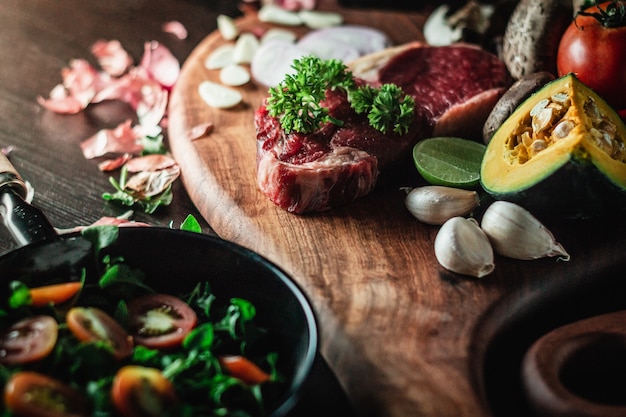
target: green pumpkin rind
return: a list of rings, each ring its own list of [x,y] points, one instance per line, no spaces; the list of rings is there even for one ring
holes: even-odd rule
[[[626,126],[617,114],[595,93],[579,81],[572,73],[549,83],[522,103],[496,132],[488,145],[481,166],[481,186],[494,199],[512,201],[535,213],[568,218],[590,217],[626,209],[626,163],[614,160],[594,143],[589,133],[590,122],[582,109],[582,103],[591,98],[616,127],[619,140],[623,142],[626,137]],[[579,122],[567,137],[537,154],[532,160],[524,164],[510,164],[505,156],[506,142],[521,121],[540,100],[561,91],[568,91],[572,98],[572,113]]]
[[[539,182],[527,188],[510,192],[488,192],[494,199],[510,201],[518,204],[535,214],[567,218],[586,218],[626,209],[626,191],[607,180],[606,176],[594,166],[585,161],[573,159]]]

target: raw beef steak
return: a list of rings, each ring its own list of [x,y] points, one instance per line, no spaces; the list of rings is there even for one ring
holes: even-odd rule
[[[394,83],[415,98],[417,115],[426,122],[431,136],[457,136],[476,139],[482,138],[482,128],[496,102],[513,81],[503,63],[494,55],[472,45],[464,44],[442,47],[431,47],[421,44],[417,44],[390,59],[378,72],[378,77],[372,84]]]
[[[341,127],[328,123],[312,134],[285,133],[276,118],[270,116],[264,105],[255,112],[255,123],[257,134],[257,180],[261,191],[280,207],[294,213],[323,211],[354,200],[371,192],[375,186],[379,173],[407,156],[414,144],[423,137],[461,132],[466,136],[471,126],[480,124],[479,132],[494,104],[511,82],[505,67],[494,55],[471,46],[430,47],[415,43],[411,48],[396,49],[377,72],[377,77],[367,80],[372,84],[395,83],[414,98],[416,103],[416,117],[407,134],[383,134],[370,126],[365,116],[356,114],[350,107],[345,95],[337,91],[327,91],[325,104],[329,109],[330,115],[344,122]]]
[[[342,127],[328,122],[313,134],[285,133],[277,119],[269,115],[265,106],[260,107],[255,114],[255,122],[257,133],[257,179],[260,189],[277,205],[291,212],[300,213],[315,211],[323,211],[365,195],[373,190],[380,171],[409,152],[420,132],[421,123],[413,122],[407,134],[383,134],[369,125],[366,116],[358,114],[351,109],[343,92],[337,91],[327,91],[326,105],[331,116],[343,121]]]

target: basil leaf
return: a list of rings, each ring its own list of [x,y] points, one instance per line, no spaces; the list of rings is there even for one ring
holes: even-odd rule
[[[194,329],[187,335],[183,341],[183,347],[188,350],[194,349],[199,351],[210,350],[213,344],[214,338],[214,327],[212,323],[208,322],[199,326]]]
[[[193,215],[189,214],[185,219],[181,225],[180,228],[182,230],[200,233],[202,232],[201,226],[197,220]]]
[[[27,306],[31,304],[30,288],[20,281],[12,281],[10,284],[10,294],[8,302],[10,307],[14,309],[17,309],[23,306]]]

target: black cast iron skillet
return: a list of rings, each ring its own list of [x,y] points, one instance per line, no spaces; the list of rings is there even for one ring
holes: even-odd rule
[[[269,417],[286,416],[297,403],[316,359],[318,344],[318,332],[315,314],[306,296],[292,279],[278,267],[257,254],[233,243],[208,235],[156,227],[120,227],[119,240],[109,249],[112,254],[122,254],[126,263],[145,272],[149,285],[159,292],[179,294],[191,291],[199,281],[209,281],[213,292],[219,298],[241,297],[249,300],[256,306],[259,325],[267,329],[271,335],[270,342],[280,355],[279,369],[289,382],[287,388],[270,406]],[[16,279],[41,285],[59,280],[80,279],[83,268],[90,269],[95,259],[90,243],[79,234],[59,236],[42,213],[24,200],[26,188],[19,175],[4,155],[0,154],[0,212],[8,229],[21,247],[0,257],[0,299],[6,299],[8,292],[8,282]]]

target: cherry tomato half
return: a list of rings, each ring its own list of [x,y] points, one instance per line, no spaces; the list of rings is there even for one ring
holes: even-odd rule
[[[161,349],[175,347],[181,344],[183,339],[195,326],[197,322],[197,315],[191,307],[177,297],[165,294],[154,294],[136,298],[128,303],[130,331],[136,343],[155,349]]]
[[[39,360],[47,356],[53,349],[56,343],[58,335],[58,326],[56,320],[49,316],[42,315],[27,318],[15,323],[3,332],[0,336],[0,363],[5,364],[23,364]]]
[[[122,359],[131,355],[134,345],[131,337],[122,326],[105,312],[95,307],[74,307],[67,312],[66,321],[69,328],[78,340],[86,342],[102,341],[110,347],[115,358]]]
[[[4,404],[14,415],[26,417],[70,417],[89,416],[88,404],[82,395],[75,390],[57,380],[35,372],[25,371],[14,374],[5,385],[4,392]]]
[[[68,282],[66,283],[56,284],[32,288],[29,290],[31,298],[31,305],[38,307],[42,307],[53,303],[54,305],[63,303],[69,300],[77,294],[82,287],[82,282]]]
[[[124,417],[159,417],[176,402],[176,394],[172,383],[162,375],[158,369],[134,365],[128,365],[120,369],[115,375],[111,390],[111,398],[115,408]]]
[[[230,356],[221,356],[219,359],[220,364],[227,370],[229,374],[245,383],[249,385],[256,385],[267,381],[270,379],[270,375],[257,366],[257,365],[245,357],[238,355],[234,355]]]
[[[594,16],[578,15],[563,34],[560,42],[557,55],[557,66],[559,77],[572,72],[583,82],[605,99],[615,110],[626,109],[626,26],[618,27],[604,27]],[[585,11],[593,14],[599,12],[597,6],[592,6]],[[613,2],[604,2],[598,6],[604,10]]]

